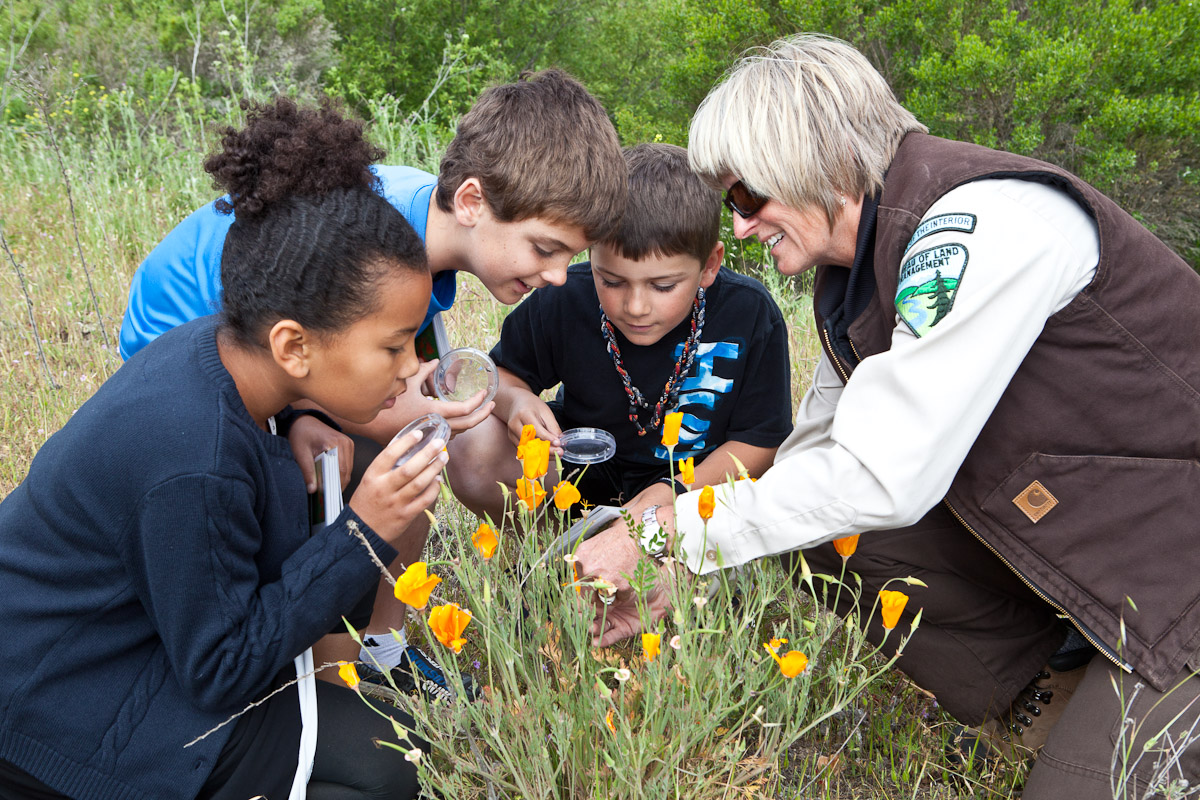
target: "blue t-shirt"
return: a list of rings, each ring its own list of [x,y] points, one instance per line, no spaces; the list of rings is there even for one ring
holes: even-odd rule
[[[214,313],[219,309],[221,293],[221,257],[226,236],[234,220],[234,214],[221,214],[215,209],[215,201],[194,212],[171,231],[145,259],[132,278],[128,303],[120,333],[120,354],[125,360],[166,331],[198,317]],[[411,167],[378,165],[371,168],[380,179],[383,196],[403,215],[424,242],[426,234],[429,203],[437,180],[435,176]],[[422,326],[422,331],[435,314],[452,306],[456,292],[455,273],[447,270],[434,276],[430,306]]]

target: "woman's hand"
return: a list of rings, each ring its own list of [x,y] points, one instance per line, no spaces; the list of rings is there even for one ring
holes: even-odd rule
[[[639,598],[637,593],[627,586],[624,590],[618,590],[611,603],[605,604],[603,591],[593,593],[593,610],[595,615],[590,627],[594,646],[605,647],[643,632],[642,620],[639,611]],[[664,617],[670,608],[674,582],[676,578],[674,562],[654,562],[657,572],[656,582],[644,595],[646,610],[651,623]]]
[[[391,442],[369,466],[349,503],[350,508],[384,540],[394,544],[417,516],[424,512],[437,498],[442,479],[440,473],[448,459],[442,440],[434,439],[398,468],[394,466],[397,460],[420,440],[421,432],[415,432],[410,436]]]
[[[353,465],[354,441],[344,434],[330,427],[320,420],[310,415],[300,415],[293,420],[287,434],[287,438],[305,481],[308,493],[314,493],[317,489],[314,457],[334,447],[338,448],[339,465],[341,488],[345,487],[350,479]]]

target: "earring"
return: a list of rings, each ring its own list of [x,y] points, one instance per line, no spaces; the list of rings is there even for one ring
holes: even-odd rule
[[[847,199],[845,195],[842,195],[840,199],[841,207],[845,207],[847,203]]]

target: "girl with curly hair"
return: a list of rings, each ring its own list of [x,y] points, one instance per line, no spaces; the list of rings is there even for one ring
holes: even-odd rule
[[[392,724],[346,687],[311,680],[311,645],[341,622],[380,579],[366,544],[383,560],[393,559],[407,527],[436,497],[445,456],[437,440],[394,470],[398,458],[415,440],[393,442],[369,467],[341,516],[310,538],[305,483],[284,434],[296,415],[290,404],[307,400],[345,419],[365,424],[393,405],[419,367],[413,341],[430,301],[431,281],[422,242],[398,210],[377,193],[370,164],[381,155],[353,128],[322,112],[310,119],[312,148],[264,148],[278,130],[278,114],[252,114],[245,131],[229,131],[206,167],[227,194],[223,210],[236,212],[224,247],[222,312],[175,327],[126,362],[40,450],[24,482],[0,504],[0,615],[5,621],[5,645],[0,651],[0,797],[9,798],[318,798],[412,797],[418,792],[414,765],[372,740],[395,740]],[[412,720],[389,709],[399,724],[411,729]]]

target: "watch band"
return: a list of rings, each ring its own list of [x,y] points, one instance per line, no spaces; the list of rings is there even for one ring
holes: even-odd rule
[[[662,506],[654,505],[647,508],[642,512],[641,519],[640,544],[644,552],[653,557],[660,558],[666,554],[667,542],[667,532],[659,523],[657,519],[657,510]]]

